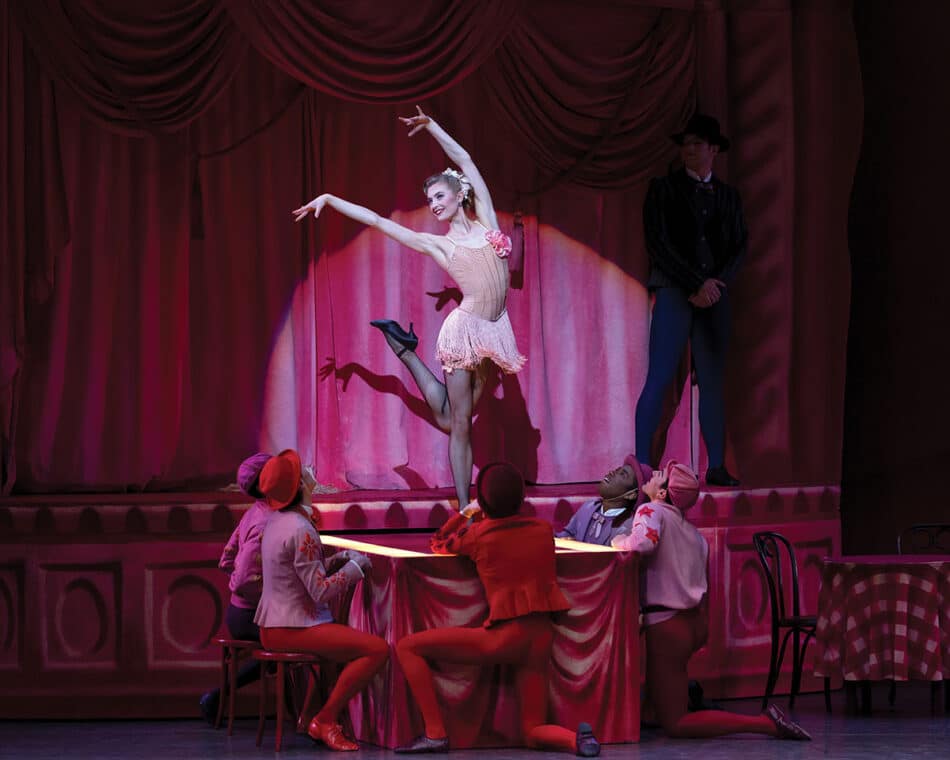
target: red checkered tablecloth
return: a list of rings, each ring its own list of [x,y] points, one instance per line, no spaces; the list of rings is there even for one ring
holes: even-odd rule
[[[815,674],[819,676],[841,676],[846,680],[950,680],[950,560],[947,556],[877,555],[827,558],[823,562],[816,634]]]

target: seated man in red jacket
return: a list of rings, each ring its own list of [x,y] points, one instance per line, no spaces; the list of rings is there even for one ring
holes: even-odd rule
[[[515,666],[523,736],[526,746],[538,749],[558,749],[587,757],[598,756],[600,747],[589,724],[581,723],[575,733],[558,725],[546,724],[548,687],[547,676],[554,634],[551,614],[571,608],[556,581],[553,531],[546,521],[517,515],[524,498],[524,483],[517,469],[506,463],[492,463],[482,469],[475,484],[480,511],[471,522],[464,514],[452,517],[432,538],[432,552],[463,554],[474,561],[489,604],[489,616],[480,628],[443,628],[424,631],[404,637],[396,646],[399,662],[424,718],[425,734],[395,751],[401,753],[447,752],[449,743],[428,660],[470,664],[507,664]]]

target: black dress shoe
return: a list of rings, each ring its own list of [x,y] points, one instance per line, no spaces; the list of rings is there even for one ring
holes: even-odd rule
[[[791,719],[775,704],[769,704],[767,709],[766,714],[776,727],[777,734],[777,738],[786,740],[809,741],[813,738],[799,724]]]
[[[593,733],[592,728],[589,723],[583,722],[578,725],[576,736],[576,755],[582,757],[597,757],[600,753],[600,745]]]
[[[401,355],[406,350],[414,351],[418,344],[418,339],[413,330],[413,324],[410,322],[410,327],[407,333],[395,320],[373,320],[369,323],[377,328],[403,346],[403,350],[397,352],[397,357]]]
[[[728,487],[736,487],[740,485],[740,481],[730,474],[724,466],[710,468],[707,470],[705,479],[707,484],[715,486]]]
[[[219,694],[217,690],[206,693],[199,699],[199,708],[202,716],[209,724],[213,725],[216,721],[217,713],[219,705]]]
[[[447,753],[449,750],[449,745],[448,738],[433,739],[423,734],[418,737],[408,744],[395,748],[393,752],[403,754],[442,753]]]

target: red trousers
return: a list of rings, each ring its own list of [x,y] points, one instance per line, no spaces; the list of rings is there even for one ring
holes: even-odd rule
[[[389,646],[382,638],[335,623],[327,623],[307,628],[260,628],[261,641],[266,648],[271,649],[314,653],[324,659],[337,663],[345,663],[339,677],[322,709],[315,716],[321,724],[337,723],[339,714],[353,696],[365,687],[386,662],[389,656]]]
[[[434,629],[409,635],[400,640],[396,647],[397,657],[424,719],[426,735],[432,738],[444,738],[446,732],[428,660],[465,664],[506,664],[516,666],[516,685],[520,707],[522,732],[527,746],[539,749],[556,749],[575,752],[576,734],[561,726],[546,724],[548,701],[548,686],[547,681],[553,638],[553,625],[548,613],[539,613],[499,623],[489,628],[448,628]]]
[[[674,617],[646,628],[646,685],[648,697],[652,702],[657,718],[667,735],[679,738],[700,738],[747,732],[777,735],[774,723],[765,715],[749,716],[716,710],[688,712],[688,684],[687,665],[692,654],[705,644],[707,636],[707,624],[705,608],[697,608],[677,613]]]

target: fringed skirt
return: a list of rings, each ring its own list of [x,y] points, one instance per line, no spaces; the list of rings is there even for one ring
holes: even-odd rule
[[[447,317],[440,330],[437,342],[436,357],[446,372],[451,372],[456,369],[475,370],[484,359],[489,359],[507,373],[517,373],[527,360],[518,350],[509,318],[506,310],[495,320],[484,319],[456,307]]]

